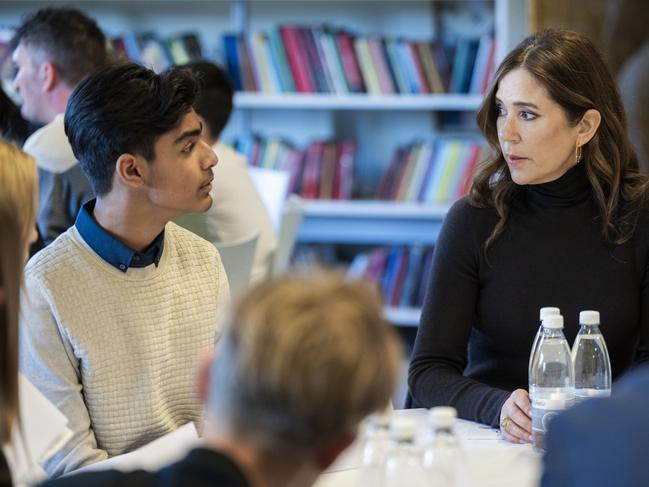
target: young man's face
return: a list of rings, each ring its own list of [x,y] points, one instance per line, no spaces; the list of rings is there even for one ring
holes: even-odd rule
[[[154,159],[148,163],[148,175],[145,188],[150,202],[161,210],[165,211],[170,219],[180,214],[206,211],[212,206],[210,192],[212,188],[211,182],[213,178],[212,168],[219,161],[211,148],[201,138],[202,126],[195,112],[192,110],[183,116],[180,123],[177,127],[158,138],[154,145]]]
[[[12,56],[16,69],[14,84],[22,98],[21,113],[24,118],[30,121],[38,123],[48,123],[51,121],[45,113],[45,108],[47,103],[40,70],[42,65],[35,58],[33,50],[27,45],[21,42],[14,51]]]

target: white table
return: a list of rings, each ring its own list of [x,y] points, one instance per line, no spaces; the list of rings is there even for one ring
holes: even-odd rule
[[[483,425],[459,419],[456,424],[455,431],[465,453],[470,487],[537,487],[541,469],[541,456],[533,451],[531,445],[517,445],[511,444],[500,438],[498,431]],[[347,449],[339,458],[319,479],[314,487],[373,487],[364,485],[360,476],[361,452],[362,443],[360,439]],[[409,417],[417,420],[419,433],[422,438],[427,430],[426,422],[427,410],[421,409],[399,410],[393,412],[396,417]],[[408,485],[404,479],[404,487]]]

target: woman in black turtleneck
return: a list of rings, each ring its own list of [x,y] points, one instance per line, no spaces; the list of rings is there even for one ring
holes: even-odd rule
[[[531,434],[531,407],[526,389],[529,354],[538,325],[539,308],[558,305],[565,318],[565,336],[571,344],[578,330],[578,311],[592,308],[601,312],[601,328],[609,349],[614,379],[635,363],[649,360],[649,213],[645,203],[648,183],[638,172],[638,163],[626,135],[623,110],[615,84],[601,57],[588,39],[570,31],[544,31],[523,41],[502,61],[477,116],[477,122],[495,154],[478,167],[468,196],[450,208],[435,248],[434,263],[409,372],[410,404],[415,407],[454,406],[462,418],[501,427],[504,438],[514,442],[528,442]]]

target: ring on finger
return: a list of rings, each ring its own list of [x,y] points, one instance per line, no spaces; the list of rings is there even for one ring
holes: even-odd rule
[[[501,421],[500,424],[501,429],[502,429],[506,430],[511,421],[512,421],[510,417],[506,416],[504,416]]]

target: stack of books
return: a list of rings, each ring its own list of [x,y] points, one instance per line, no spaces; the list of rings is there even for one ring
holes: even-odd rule
[[[270,93],[328,93],[345,94],[356,93],[381,94],[483,93],[493,72],[495,49],[494,37],[486,36],[476,39],[463,39],[450,49],[437,42],[385,37],[376,35],[366,36],[355,35],[345,30],[326,27],[301,27],[293,25],[282,25],[267,32],[252,35],[236,34],[223,34],[223,42],[226,65],[237,90]]]
[[[418,142],[396,149],[389,165],[383,175],[375,195],[377,199],[429,203],[443,203],[456,200],[466,193],[477,163],[485,157],[486,148],[482,142],[450,138],[440,138],[434,141]]]
[[[266,139],[259,136],[251,135],[239,138],[234,144],[237,151],[245,155],[250,165],[263,168],[284,170],[290,173],[288,191],[309,199],[321,199],[344,200],[351,199],[352,195],[354,164],[356,149],[356,143],[353,139],[337,140],[319,140],[311,142],[307,148],[303,150],[297,149],[291,144],[281,139],[275,138]]]
[[[403,246],[389,248],[385,247],[379,247],[368,253],[357,254],[347,270],[347,275],[351,278],[364,278],[375,284],[382,293],[385,305],[396,307],[422,307],[427,280],[430,275],[432,267],[433,248],[419,245],[414,245],[409,247]]]
[[[173,36],[163,39],[151,32],[144,33],[126,32],[122,36],[114,37],[110,40],[110,49],[114,58],[119,59],[128,59],[149,67],[155,71],[160,72],[173,65],[181,65],[202,58],[202,47],[197,34],[190,32]]]

